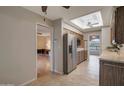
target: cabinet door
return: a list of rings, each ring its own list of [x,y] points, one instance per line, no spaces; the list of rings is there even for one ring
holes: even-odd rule
[[[106,62],[100,62],[100,70],[101,68],[100,73],[100,85],[105,86],[112,86],[110,85],[114,86],[117,85],[117,80],[118,82],[117,78],[117,74],[118,68],[115,64],[110,64]]]
[[[78,53],[78,64],[80,64],[80,50]]]
[[[119,64],[118,69],[118,76],[117,74],[118,78],[118,82],[117,85],[124,86],[124,64]]]
[[[88,53],[87,52],[89,51],[85,50],[84,53],[84,59],[87,60]]]
[[[118,7],[115,13],[115,40],[116,42],[121,44],[124,43],[124,7],[122,6],[123,7]]]
[[[85,58],[85,51],[83,49],[82,54],[82,59],[84,62]]]
[[[83,51],[81,51],[80,54],[80,62],[84,61],[83,60]]]

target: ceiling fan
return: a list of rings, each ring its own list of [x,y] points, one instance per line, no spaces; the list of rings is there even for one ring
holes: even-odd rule
[[[47,14],[47,10],[48,6],[41,6],[41,9],[44,14],[44,22],[45,20],[45,15]],[[68,9],[71,7],[69,6],[62,6],[63,8]]]
[[[42,12],[43,12],[47,14],[47,10],[48,6],[41,6]],[[69,6],[62,6],[63,8],[68,9],[71,7]]]

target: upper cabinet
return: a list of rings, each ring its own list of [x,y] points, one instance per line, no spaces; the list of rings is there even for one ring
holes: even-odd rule
[[[123,44],[124,42],[124,7],[119,7],[116,9],[115,16],[115,41],[120,44]]]

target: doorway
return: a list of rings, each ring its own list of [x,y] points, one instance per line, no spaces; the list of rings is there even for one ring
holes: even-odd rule
[[[101,47],[100,46],[101,44],[100,35],[96,34],[92,35],[89,35],[89,55],[99,56],[101,51]]]
[[[53,65],[53,49],[52,45],[53,47],[52,40],[53,40],[52,37],[52,29],[46,26],[39,24],[37,24],[37,35],[36,33],[37,41],[36,45],[37,47],[37,63],[36,61],[37,67],[37,78],[38,78],[44,75],[49,74],[52,70],[53,72],[53,67],[52,69]]]

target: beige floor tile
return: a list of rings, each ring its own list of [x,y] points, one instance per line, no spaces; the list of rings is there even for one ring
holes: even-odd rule
[[[36,80],[29,84],[27,85],[36,86],[97,86],[99,83],[99,57],[97,56],[90,56],[90,57],[89,61],[85,61],[78,65],[76,69],[70,73],[71,74],[65,75],[53,74],[50,72],[46,74],[41,76]]]

